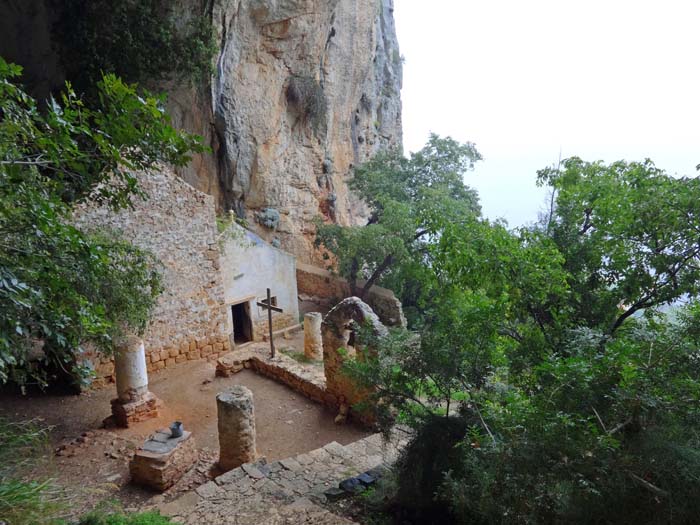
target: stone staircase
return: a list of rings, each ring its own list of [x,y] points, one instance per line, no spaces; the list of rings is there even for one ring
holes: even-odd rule
[[[370,470],[370,477],[376,476],[377,470],[393,464],[400,449],[405,445],[407,434],[397,430],[390,441],[385,442],[379,433],[344,446],[334,441],[321,448],[289,458],[269,463],[262,461],[245,464],[224,474],[171,502],[160,506],[161,512],[174,518],[177,522],[191,524],[271,525],[294,524],[337,525],[353,523],[318,506],[334,495],[340,495],[339,483]]]

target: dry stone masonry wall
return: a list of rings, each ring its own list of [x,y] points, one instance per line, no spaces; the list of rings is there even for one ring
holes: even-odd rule
[[[328,305],[334,304],[351,295],[350,287],[347,281],[324,269],[307,264],[297,263],[296,275],[298,293]],[[407,327],[401,303],[391,290],[372,285],[365,300],[385,326],[394,326]],[[360,285],[365,284],[360,281]]]
[[[367,327],[375,337],[384,337],[388,333],[387,329],[368,305],[356,297],[349,297],[339,303],[324,317],[321,328],[322,332],[324,370],[326,382],[326,390],[338,400],[343,413],[349,406],[354,405],[364,400],[369,393],[362,388],[342,371],[343,364],[347,358],[346,355],[353,356],[359,360],[363,357],[359,353],[355,355],[350,343],[352,331],[360,327]],[[358,419],[368,423],[372,422],[372,414],[358,414]],[[373,348],[367,348],[367,352],[374,352]]]
[[[147,196],[146,200],[134,198],[134,209],[114,212],[108,208],[89,204],[78,206],[75,217],[76,224],[83,229],[106,228],[116,232],[140,247],[152,251],[162,265],[164,292],[160,297],[151,323],[143,337],[145,345],[147,368],[149,372],[186,360],[204,358],[215,360],[220,353],[230,350],[223,289],[219,268],[219,247],[216,240],[216,223],[214,199],[190,186],[165,168],[157,172],[139,175],[139,184]],[[102,357],[96,365],[98,376],[109,377],[114,373],[111,358]]]

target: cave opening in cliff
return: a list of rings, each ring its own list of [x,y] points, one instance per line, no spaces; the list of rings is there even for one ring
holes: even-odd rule
[[[248,302],[244,302],[232,305],[232,312],[233,326],[234,340],[236,344],[241,344],[252,341],[252,323],[250,315],[250,307]]]

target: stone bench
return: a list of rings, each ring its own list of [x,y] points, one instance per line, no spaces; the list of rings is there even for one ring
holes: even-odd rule
[[[181,437],[173,438],[168,428],[159,430],[148,438],[141,448],[137,450],[129,465],[133,483],[151,488],[163,492],[177,482],[196,462],[198,458],[195,441],[190,432],[185,431]]]

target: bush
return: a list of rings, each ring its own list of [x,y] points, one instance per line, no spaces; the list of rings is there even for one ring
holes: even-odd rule
[[[393,503],[395,514],[422,523],[448,523],[451,517],[449,503],[442,495],[443,489],[444,474],[460,464],[460,451],[457,446],[463,439],[467,432],[466,422],[460,418],[435,416],[428,418],[422,427],[418,430],[402,453],[396,465],[396,476],[399,481],[397,490]]]
[[[323,89],[320,85],[313,77],[303,76],[291,76],[288,81],[286,92],[287,103],[291,106],[296,108],[305,121],[310,123],[314,132],[318,135],[325,129],[328,106]]]
[[[162,107],[162,99],[127,85],[113,75],[105,75],[97,85],[98,103],[89,107],[67,86],[59,101],[52,98],[44,109],[15,84],[22,69],[0,59],[0,184],[0,384],[10,380],[22,385],[31,380],[43,385],[62,371],[80,381],[87,372],[79,363],[83,345],[89,342],[108,352],[117,336],[144,331],[160,290],[159,272],[151,255],[106,232],[82,232],[73,226],[73,205],[86,199],[118,209],[129,206],[134,195],[142,195],[135,172],[158,168],[161,161],[181,165],[189,161],[191,151],[204,151],[198,137],[175,131]]]
[[[200,80],[211,72],[211,61],[216,48],[210,21],[206,13],[197,14],[189,21],[183,23],[183,12],[177,12],[173,3],[165,0],[59,0],[55,4],[59,18],[53,29],[52,38],[57,44],[66,75],[79,93],[93,94],[95,86],[104,73],[113,73],[130,83],[135,82],[147,85],[156,81],[172,79],[189,79]]]
[[[478,524],[603,523],[696,523],[700,508],[697,496],[700,475],[700,249],[698,245],[700,180],[670,177],[650,163],[587,163],[575,158],[564,162],[564,169],[540,171],[540,181],[553,187],[551,210],[539,224],[513,232],[483,219],[447,223],[421,263],[426,274],[436,279],[422,317],[420,351],[396,344],[379,344],[377,355],[345,366],[351,374],[374,392],[373,401],[398,413],[399,420],[412,426],[417,434],[401,460],[394,511],[402,521]],[[387,176],[372,183],[396,189],[396,181]],[[450,419],[455,418],[462,436],[451,432]],[[674,316],[663,313],[673,304]]]

